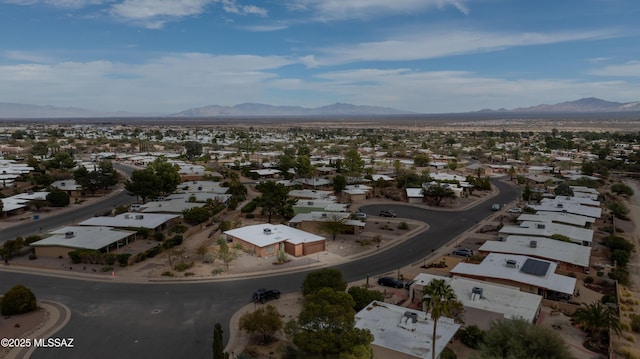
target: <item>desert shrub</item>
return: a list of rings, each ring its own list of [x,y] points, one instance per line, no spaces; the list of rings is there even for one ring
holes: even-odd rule
[[[244,216],[246,217],[244,218],[251,219],[255,218],[255,215],[252,213],[248,213]]]
[[[444,359],[457,359],[457,355],[455,353],[451,348],[447,347],[445,347],[442,351],[439,357],[439,358]]]
[[[32,291],[23,285],[16,285],[3,294],[4,295],[0,301],[0,313],[6,316],[26,313],[35,309],[37,305],[36,298]]]
[[[480,345],[483,341],[484,335],[484,331],[479,328],[479,327],[475,325],[471,325],[466,327],[462,333],[461,338],[462,343],[469,347],[474,349],[478,349]]]
[[[170,233],[181,233],[179,234],[186,232],[187,228],[188,227],[182,224],[177,224],[173,226],[172,226],[170,230]]]
[[[192,262],[183,262],[176,264],[174,267],[175,270],[179,272],[183,272],[192,267],[193,267],[194,263]]]
[[[145,252],[145,256],[148,258],[152,258],[159,254],[162,250],[162,249],[161,245],[157,245],[149,249]]]
[[[408,224],[406,223],[408,222],[403,221],[399,223],[397,228],[401,230],[408,230],[409,228]]]
[[[252,200],[246,204],[241,208],[241,213],[249,213],[254,211],[257,207],[257,202]]]
[[[110,266],[112,266],[116,261],[116,255],[114,254],[103,254],[104,259],[106,264]]]
[[[594,283],[594,279],[595,280],[592,276],[587,276],[584,280],[585,283],[590,284]]]
[[[604,294],[601,299],[601,303],[605,304],[608,303],[616,303],[616,298],[614,295],[610,294]]]
[[[161,231],[155,231],[153,236],[156,241],[163,241],[165,237],[164,233]]]
[[[141,252],[136,255],[135,260],[136,263],[144,261],[146,258],[146,254],[143,252]]]
[[[173,277],[176,275],[170,271],[165,271],[161,273],[161,276]]]
[[[128,265],[128,261],[131,254],[127,253],[122,253],[117,255],[117,260],[120,266],[125,267]]]

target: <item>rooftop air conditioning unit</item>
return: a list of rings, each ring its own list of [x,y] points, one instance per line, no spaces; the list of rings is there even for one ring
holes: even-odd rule
[[[323,213],[322,212],[321,217],[326,218],[327,217],[327,213]]]
[[[272,232],[271,228],[264,228],[263,231],[263,233],[268,235],[272,233]]]
[[[135,219],[140,220],[141,220],[145,217],[142,215],[137,215],[136,214]]]
[[[537,242],[536,240],[532,240],[531,242],[530,240],[530,248],[537,248]]]
[[[537,228],[540,229],[545,229],[546,227],[546,225],[541,223],[539,223],[538,225],[537,223]]]
[[[72,231],[69,231],[65,232],[65,237],[66,239],[73,238],[75,235],[76,234]]]
[[[562,203],[558,203],[557,206],[559,208],[563,208],[563,204]]]
[[[506,267],[511,268],[516,268],[517,263],[516,260],[511,259],[507,259],[506,262]]]
[[[408,318],[413,322],[411,323],[416,323],[418,319],[417,313],[406,311],[405,310],[404,317]]]
[[[126,219],[130,219],[131,217],[129,214],[125,214],[124,218]]]

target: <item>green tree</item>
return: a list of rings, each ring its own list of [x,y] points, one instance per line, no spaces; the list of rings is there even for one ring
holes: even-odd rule
[[[427,188],[422,190],[423,195],[434,200],[436,206],[440,206],[441,201],[446,198],[454,198],[455,196],[454,192],[448,187],[438,183],[434,184],[430,184]]]
[[[312,178],[315,174],[315,167],[312,167],[310,157],[307,155],[302,155],[297,158],[295,166],[296,175],[300,178]]]
[[[628,215],[630,211],[628,207],[624,205],[624,203],[617,201],[613,201],[607,206],[609,210],[616,218],[623,219],[627,219],[627,215]]]
[[[287,187],[280,183],[277,183],[273,181],[267,181],[256,185],[256,189],[263,194],[257,199],[258,204],[262,207],[262,213],[268,213],[268,223],[271,223],[272,214],[277,214],[287,219],[291,218],[294,214],[293,207],[297,202],[297,199],[289,198]]]
[[[289,169],[294,168],[296,163],[295,154],[295,150],[292,148],[287,148],[283,150],[283,153],[278,158],[276,162],[277,164],[277,168],[281,171],[286,174]]]
[[[145,168],[145,169],[133,171],[130,179],[125,181],[125,189],[131,194],[141,198],[144,204],[148,198],[157,197],[160,193],[160,185],[161,181],[152,168]]]
[[[346,188],[347,183],[346,178],[342,175],[335,175],[333,179],[333,188],[335,193],[339,193]]]
[[[350,295],[342,291],[336,291],[330,288],[323,288],[313,294],[306,295],[302,310],[298,319],[297,330],[293,338],[294,344],[306,354],[328,356],[354,355],[361,350],[367,350],[374,336],[367,330],[359,329],[354,327],[355,321],[354,300]]]
[[[558,196],[573,196],[574,194],[573,190],[571,188],[567,182],[564,182],[560,184],[555,188],[554,193]]]
[[[200,142],[194,141],[188,141],[182,144],[185,149],[185,155],[188,160],[192,160],[196,158],[202,154],[202,145]]]
[[[152,169],[154,174],[159,180],[159,185],[160,193],[164,195],[170,194],[175,191],[177,187],[181,182],[181,178],[179,172],[179,166],[169,163],[166,158],[161,156],[157,158],[151,163],[147,166]]]
[[[336,291],[343,291],[346,289],[347,285],[340,270],[331,268],[325,268],[317,270],[311,272],[306,276],[302,286],[302,291],[303,295],[313,294],[323,288],[330,288]]]
[[[433,279],[429,284],[424,287],[422,293],[424,296],[423,302],[425,311],[430,314],[431,319],[434,321],[432,337],[432,359],[436,359],[436,351],[435,351],[437,327],[438,320],[443,316],[451,318],[455,320],[460,320],[463,309],[462,303],[458,300],[454,290],[444,279]]]
[[[416,154],[413,159],[414,165],[417,167],[425,167],[429,166],[430,160],[429,156],[426,154],[421,154],[423,153],[419,154]]]
[[[89,172],[87,168],[81,165],[73,172],[73,177],[77,184],[80,185],[83,191],[89,191],[93,195],[97,190],[100,186],[98,182],[97,176],[97,172]]]
[[[224,238],[217,239],[218,248],[219,247],[216,253],[216,257],[222,261],[225,265],[228,270],[231,263],[238,257],[238,253],[234,249],[230,248]]]
[[[212,346],[213,352],[213,359],[226,359],[224,351],[223,335],[223,331],[222,327],[220,323],[215,323],[214,327],[213,336],[213,342]]]
[[[507,172],[510,177],[510,181],[513,181],[513,178],[516,176],[517,172],[516,168],[513,166],[511,166],[508,170],[508,172]]]
[[[634,193],[633,189],[629,186],[623,183],[616,183],[611,185],[611,191],[616,194],[619,195],[632,196]]]
[[[112,160],[104,159],[98,163],[98,166],[94,172],[98,173],[96,176],[98,186],[106,190],[115,185],[120,181],[120,176],[113,166]]]
[[[183,210],[182,214],[185,221],[192,223],[198,224],[202,223],[206,221],[210,218],[210,213],[208,209],[204,207],[195,207]]]
[[[70,198],[69,194],[63,191],[55,189],[53,189],[47,194],[46,199],[52,207],[63,207],[68,206],[70,202]]]
[[[528,183],[527,182],[523,191],[522,196],[523,200],[528,202],[531,200],[533,193]]]
[[[333,240],[335,241],[338,234],[344,233],[349,229],[348,225],[344,223],[341,217],[335,214],[329,214],[319,225],[319,229],[323,232],[331,235]]]
[[[263,343],[268,344],[270,340],[270,337],[283,327],[281,316],[277,309],[273,305],[268,305],[265,307],[260,307],[253,312],[249,312],[241,316],[239,320],[239,328],[252,335],[257,334],[262,335]]]
[[[342,166],[346,175],[352,177],[358,177],[364,172],[364,168],[365,162],[361,157],[359,153],[356,149],[351,149],[345,153],[343,163],[342,161]]]
[[[355,303],[354,308],[355,312],[358,312],[363,309],[374,300],[382,302],[384,301],[384,293],[380,291],[376,290],[372,290],[358,286],[353,286],[348,289],[347,293],[353,298]]]
[[[44,142],[36,142],[32,145],[30,153],[34,155],[34,156],[38,156],[42,159],[46,157],[48,153],[49,149],[48,143]]]
[[[34,310],[37,306],[36,298],[33,292],[23,285],[16,285],[3,294],[4,295],[0,301],[0,313],[5,316],[21,314]]]
[[[563,339],[555,332],[551,328],[535,326],[522,318],[507,320],[499,320],[492,322],[489,329],[483,334],[483,341],[480,345],[480,357],[484,359],[505,358],[550,359],[568,359],[573,358]]]
[[[76,165],[75,161],[73,157],[70,153],[66,152],[56,152],[53,158],[46,162],[46,166],[50,168],[65,170],[69,170],[75,167]]]
[[[589,304],[585,303],[582,303],[581,307],[576,310],[572,316],[576,324],[580,325],[592,341],[599,343],[602,338],[602,335],[605,331],[612,330],[619,335],[622,331],[620,321],[617,313],[611,308],[600,302],[594,302]]]

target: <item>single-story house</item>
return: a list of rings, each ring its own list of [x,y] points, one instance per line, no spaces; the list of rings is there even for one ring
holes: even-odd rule
[[[227,236],[227,240],[240,244],[247,251],[251,252],[260,257],[268,257],[277,255],[278,251],[284,250],[288,254],[298,257],[320,252],[325,250],[325,238],[311,233],[284,225],[262,224],[257,224],[234,229],[224,232]]]
[[[50,232],[46,238],[30,244],[35,250],[36,256],[49,257],[67,257],[69,252],[79,249],[95,250],[106,252],[117,249],[135,239],[136,231],[117,230],[111,227],[99,226],[68,226]]]
[[[181,216],[173,214],[153,213],[144,213],[126,212],[113,217],[109,216],[105,216],[93,217],[78,224],[82,226],[105,226],[119,228],[145,228],[154,231],[162,230],[174,223],[178,222]]]
[[[429,315],[424,312],[378,301],[373,301],[355,315],[355,327],[369,330],[373,335],[374,339],[371,345],[373,356],[378,359],[414,359],[421,358],[428,359],[432,358],[432,344],[435,339],[435,350],[437,359],[461,326],[448,317],[440,317],[437,324],[436,338],[433,337],[433,330],[434,322]]]
[[[480,264],[464,263],[459,263],[449,272],[453,275],[482,280],[505,285],[519,287],[521,291],[541,295],[546,298],[550,295],[557,293],[573,296],[577,278],[561,275],[555,273],[557,266],[555,262],[547,261],[519,255],[495,253],[489,253]]]
[[[462,277],[444,277],[420,272],[415,278],[410,288],[410,299],[415,303],[421,303],[423,299],[422,290],[434,279],[444,280],[452,287],[459,301],[463,303],[464,309],[463,316],[464,326],[475,325],[484,330],[488,329],[491,323],[495,320],[522,318],[534,324],[540,312],[542,298],[540,295],[523,292],[517,287],[506,286]]]

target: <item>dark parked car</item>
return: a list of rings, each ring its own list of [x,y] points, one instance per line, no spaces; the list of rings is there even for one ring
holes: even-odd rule
[[[264,303],[269,300],[275,299],[279,299],[280,295],[280,291],[278,290],[272,289],[268,289],[260,288],[253,293],[252,300],[256,302]]]
[[[458,255],[462,256],[469,257],[473,256],[473,250],[466,248],[456,248],[458,249],[454,249],[452,253],[454,255]]]
[[[396,288],[403,288],[405,284],[401,281],[391,277],[382,277],[378,279],[378,283],[379,285],[384,286]]]
[[[409,281],[404,284],[404,288],[406,289],[410,289],[410,286],[414,283],[415,283],[416,280],[411,280]]]
[[[396,215],[393,211],[389,210],[381,210],[379,216],[384,217],[396,217]]]

